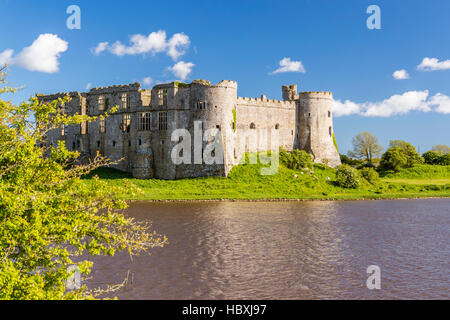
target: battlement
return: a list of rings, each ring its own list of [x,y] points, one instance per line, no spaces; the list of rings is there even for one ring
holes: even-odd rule
[[[57,99],[66,97],[68,94],[70,98],[71,98],[83,96],[84,94],[77,91],[74,91],[70,92],[64,92],[56,93],[48,95],[42,94],[36,94],[36,95],[39,100],[50,101],[57,100]]]
[[[295,101],[287,101],[271,99],[267,99],[264,95],[260,98],[238,97],[237,100],[237,104],[259,107],[264,107],[285,108],[294,108],[297,106],[296,105]]]
[[[299,95],[299,99],[324,99],[331,100],[333,99],[332,92],[322,91],[309,91],[307,92],[300,92]]]
[[[126,85],[116,85],[104,87],[98,87],[92,88],[89,92],[89,94],[99,94],[114,93],[121,92],[136,91],[140,91],[141,89],[141,84],[138,82]]]

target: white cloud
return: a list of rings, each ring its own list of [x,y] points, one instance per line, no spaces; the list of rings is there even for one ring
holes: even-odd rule
[[[30,71],[35,71],[49,73],[54,73],[59,71],[59,62],[60,54],[68,50],[68,42],[61,39],[56,35],[52,34],[41,34],[32,44],[31,46],[23,48],[21,52],[15,56],[13,56],[13,49],[8,49],[0,53],[0,63],[16,64]]]
[[[100,42],[96,47],[91,50],[94,55],[99,55],[99,54],[107,49],[109,43],[107,42]]]
[[[194,64],[190,62],[186,62],[180,61],[173,66],[168,68],[173,74],[181,80],[184,81],[187,77],[192,71],[192,69],[195,65]]]
[[[150,77],[146,77],[142,79],[143,83],[143,84],[148,86],[149,85],[153,82],[153,79]]]
[[[351,115],[356,114],[360,114],[360,105],[349,100],[344,100],[346,101],[342,102],[339,100],[333,100],[333,115],[336,117]]]
[[[158,31],[150,33],[148,36],[140,34],[135,34],[130,37],[130,43],[128,46],[119,41],[117,41],[111,45],[107,42],[101,42],[91,51],[97,55],[106,50],[115,55],[119,56],[143,54],[147,53],[154,54],[164,52],[174,60],[176,60],[185,53],[190,44],[190,39],[185,33],[175,33],[170,39],[166,40],[166,33],[163,29]]]
[[[10,49],[6,49],[6,50],[0,53],[0,66],[6,64],[11,64],[12,60],[13,61],[12,57],[14,52],[14,50]]]
[[[450,60],[443,61],[439,61],[439,59],[435,58],[431,58],[425,57],[427,58],[424,58],[420,65],[417,66],[417,69],[421,71],[429,71],[446,70],[450,69]]]
[[[296,72],[305,73],[306,71],[301,61],[293,61],[288,57],[284,57],[279,63],[280,67],[271,73],[272,74],[282,73],[289,72]]]
[[[409,79],[410,77],[409,73],[406,70],[402,69],[403,70],[398,70],[394,72],[392,76],[396,79],[399,80]]]
[[[183,33],[177,33],[172,36],[172,37],[168,42],[168,49],[167,53],[171,58],[175,60],[185,53],[184,49],[188,47],[190,43],[189,37]]]
[[[92,84],[90,83],[88,83],[85,88],[85,90],[89,90],[92,86]]]
[[[339,100],[333,100],[333,107],[335,117],[350,115],[358,115],[370,117],[390,117],[390,116],[406,114],[412,111],[428,112],[432,111],[446,114],[450,113],[450,97],[439,93],[430,97],[428,89],[423,91],[409,91],[399,95],[394,95],[389,98],[379,102],[374,102],[356,103],[349,100],[342,102]]]
[[[435,110],[436,112],[446,114],[450,114],[450,97],[447,96],[440,93],[438,93],[430,99],[430,105],[435,106],[437,106]]]

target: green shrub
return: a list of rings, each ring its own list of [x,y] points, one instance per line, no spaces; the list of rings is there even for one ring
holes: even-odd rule
[[[348,165],[344,164],[340,166],[339,165],[336,175],[336,180],[338,185],[345,188],[353,188],[355,189],[359,187],[360,183],[357,170]]]
[[[446,154],[445,154],[441,156],[440,157],[437,164],[446,166],[450,165],[450,154],[448,153]]]
[[[313,168],[313,163],[312,158],[310,154],[303,150],[298,150],[296,149],[291,152],[287,152],[283,150],[280,151],[280,163],[281,163],[288,168],[296,170],[304,168]]]
[[[349,157],[349,156],[342,154],[340,155],[341,163],[343,164],[347,164],[353,166],[357,166],[362,165],[364,164],[364,160],[360,159],[354,159]]]
[[[424,159],[425,164],[427,164],[434,165],[439,164],[442,154],[441,152],[433,151],[429,151],[427,152],[426,152],[422,155]]]
[[[371,167],[364,167],[360,172],[362,177],[370,183],[373,184],[375,184],[379,182],[379,175],[375,169]]]
[[[411,144],[401,140],[394,140],[390,142],[390,146],[387,151],[383,154],[380,165],[383,170],[393,170],[397,172],[404,168],[408,168],[418,164],[422,164],[423,160],[417,152],[414,146],[411,145]]]

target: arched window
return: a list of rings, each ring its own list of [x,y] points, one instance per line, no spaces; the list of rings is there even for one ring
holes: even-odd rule
[[[330,125],[329,130],[329,135],[332,136],[332,128]]]
[[[277,131],[280,127],[281,126],[277,123],[275,126],[275,128]]]
[[[255,129],[256,127],[256,125],[252,122],[250,125],[250,129]]]
[[[331,118],[331,111],[328,111],[328,117]]]

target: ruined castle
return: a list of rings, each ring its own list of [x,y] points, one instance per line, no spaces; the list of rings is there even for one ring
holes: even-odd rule
[[[138,178],[150,178],[173,179],[204,176],[226,176],[234,165],[238,164],[245,152],[261,151],[261,148],[254,150],[256,145],[269,150],[272,144],[270,132],[276,132],[278,146],[286,150],[300,149],[309,152],[313,157],[315,162],[326,162],[331,166],[340,165],[340,159],[333,140],[332,92],[297,92],[297,85],[282,86],[282,100],[267,99],[263,94],[260,98],[246,98],[237,96],[237,82],[225,80],[213,85],[209,81],[196,80],[189,84],[176,82],[156,85],[150,90],[142,89],[139,83],[125,85],[95,88],[86,93],[70,92],[71,101],[64,107],[66,113],[96,116],[103,114],[113,107],[118,106],[118,111],[107,117],[93,122],[63,127],[48,134],[48,142],[55,145],[58,140],[63,140],[69,150],[77,150],[84,156],[92,157],[99,153],[114,161],[122,159],[115,167]],[[186,129],[193,137],[200,132],[200,142],[191,144],[192,154],[207,147],[210,138],[202,137],[202,133],[210,129],[216,129],[222,151],[220,155],[222,161],[211,163],[196,159],[189,163],[176,164],[171,159],[173,148],[181,141],[179,137],[173,138],[172,133],[177,129]],[[46,102],[65,96],[66,92],[52,95],[39,96],[40,100]]]

